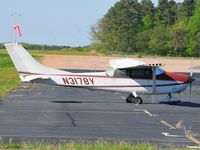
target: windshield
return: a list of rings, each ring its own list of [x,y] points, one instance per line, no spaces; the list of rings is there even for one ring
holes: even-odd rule
[[[164,73],[165,71],[162,69],[158,67],[156,67],[156,75],[160,75]]]

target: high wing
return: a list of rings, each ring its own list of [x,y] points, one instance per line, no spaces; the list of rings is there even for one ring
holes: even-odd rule
[[[164,65],[160,63],[150,63],[152,64],[148,63],[148,64],[142,61],[139,61],[134,59],[128,58],[124,58],[126,59],[118,59],[110,60],[110,67],[114,69],[123,70],[128,70],[136,68],[156,68],[162,66]]]
[[[127,69],[134,68],[140,66],[144,66],[147,64],[144,62],[129,58],[124,58],[126,59],[118,59],[110,60],[110,67],[112,67],[114,69],[121,69],[119,70],[123,69]]]

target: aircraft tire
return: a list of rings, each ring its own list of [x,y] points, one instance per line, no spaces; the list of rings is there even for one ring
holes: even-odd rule
[[[134,104],[139,105],[137,104],[142,104],[143,102],[142,98],[140,97],[135,97],[133,101]]]
[[[126,98],[126,102],[129,103],[133,103],[134,98],[132,96],[128,96],[130,97]]]

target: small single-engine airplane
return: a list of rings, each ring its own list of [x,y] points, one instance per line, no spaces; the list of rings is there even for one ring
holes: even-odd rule
[[[46,67],[42,65],[33,58],[23,47],[23,46],[17,43],[6,43],[5,46],[19,74],[19,76],[22,82],[36,82],[55,85],[64,86],[75,87],[79,87],[91,89],[125,92],[129,93],[129,95],[126,99],[126,102],[129,103],[142,104],[143,101],[142,98],[137,96],[137,94],[153,94],[151,95],[160,94],[167,94],[170,98],[172,94],[179,93],[185,90],[193,81],[192,77],[188,75],[175,73],[166,72],[160,68],[160,64],[146,64],[143,62],[128,58],[124,59],[120,59],[112,60],[110,62],[111,69],[104,72],[78,73],[74,73],[57,69]]]

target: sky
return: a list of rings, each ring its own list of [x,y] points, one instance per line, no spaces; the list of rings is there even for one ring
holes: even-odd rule
[[[19,42],[24,42],[38,44],[58,45],[75,46],[85,46],[91,43],[90,31],[90,27],[98,22],[107,12],[118,0],[2,0],[0,7],[0,43],[5,42],[10,42],[15,41],[15,36],[13,28],[13,24],[19,24],[21,29],[22,34],[21,38],[17,37],[16,40]],[[155,5],[157,4],[157,0],[152,0]],[[174,0],[177,2],[181,2],[184,0]]]

